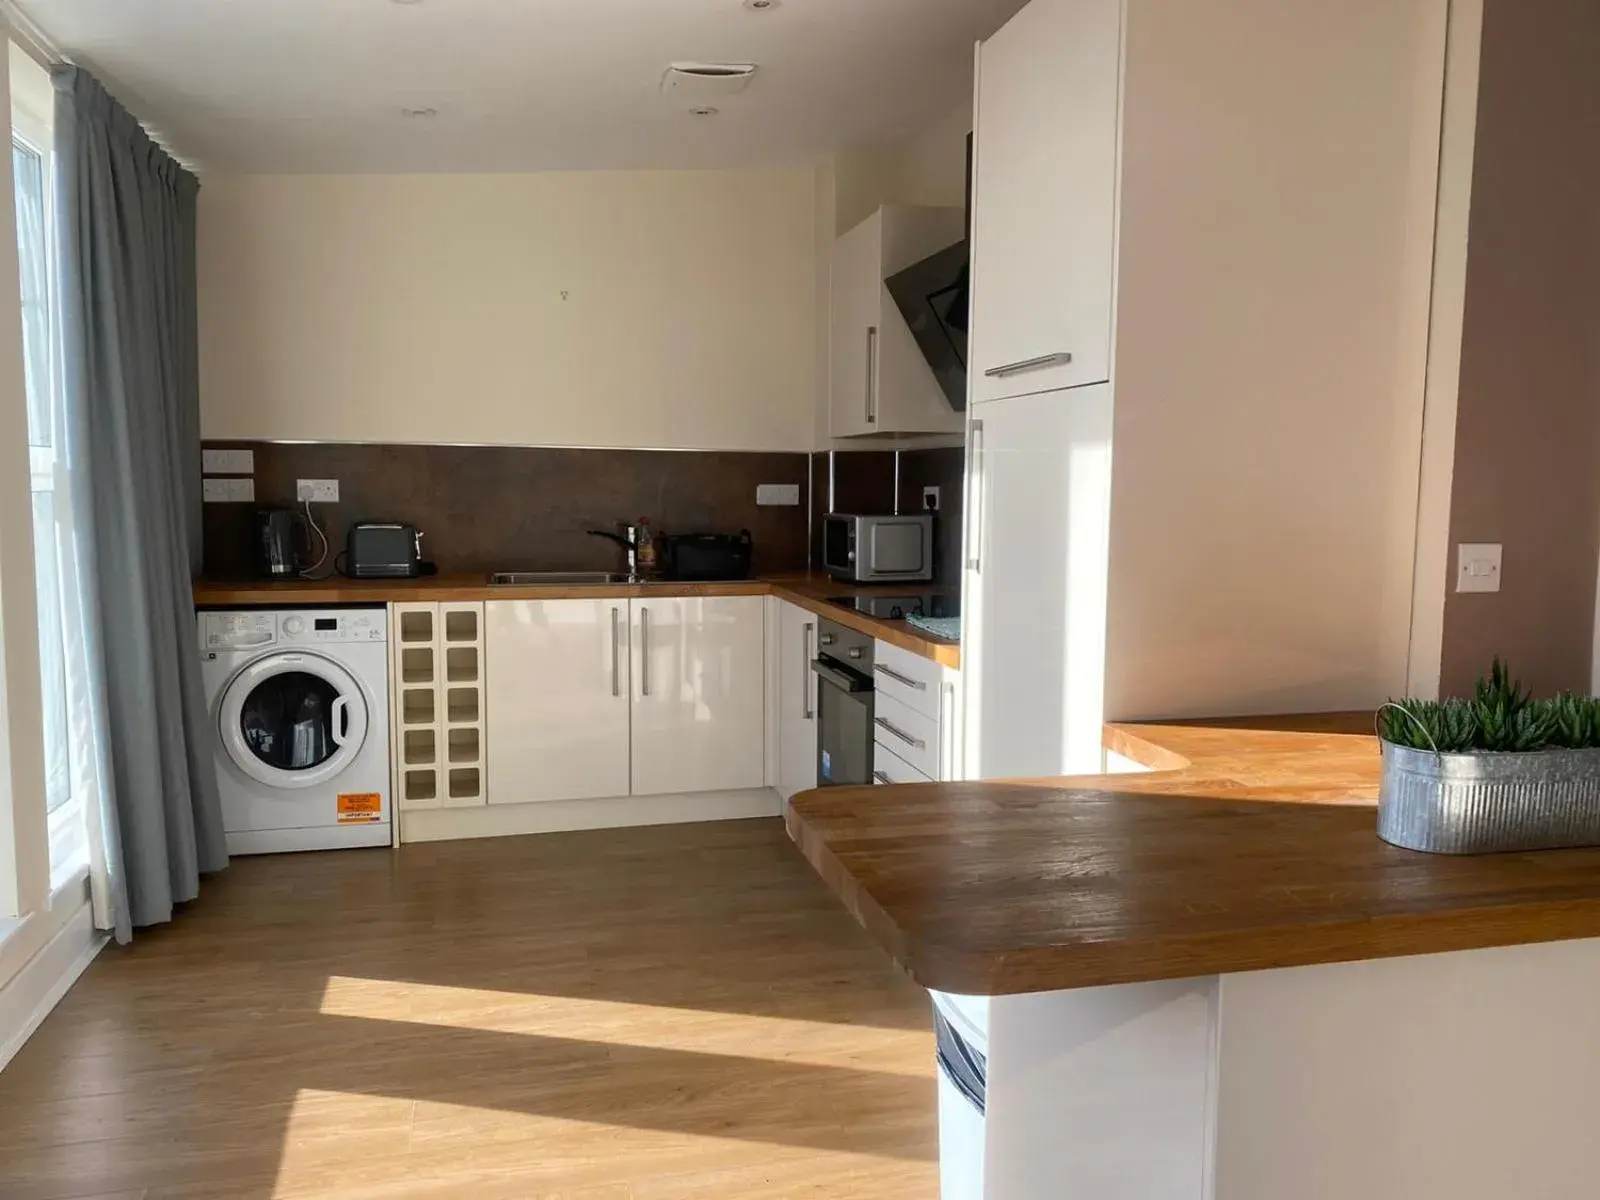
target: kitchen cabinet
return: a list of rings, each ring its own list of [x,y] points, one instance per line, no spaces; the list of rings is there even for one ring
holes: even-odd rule
[[[478,602],[409,602],[390,606],[391,773],[401,811],[481,807],[486,801],[484,769],[486,730],[483,718],[483,604]]]
[[[663,597],[631,601],[632,689],[631,793],[636,796],[763,787],[765,779],[765,624],[762,597]]]
[[[785,800],[817,785],[817,680],[810,667],[815,655],[818,616],[798,606],[780,601],[777,626],[778,650],[777,706],[779,747],[778,772],[780,792]]]
[[[885,205],[843,235],[834,244],[831,275],[830,434],[836,438],[872,435],[961,432],[963,416],[952,409],[889,291],[884,280],[933,253],[963,239],[964,217],[961,209]]]
[[[492,601],[485,604],[485,640],[488,796],[491,805],[622,796],[630,791],[630,721],[629,600],[568,600]],[[751,669],[760,672],[759,646]]]
[[[880,640],[874,649],[874,780],[879,783],[946,782],[966,778],[964,770],[962,673]]]
[[[967,559],[963,591],[963,677],[968,735],[965,764],[971,778],[1042,776],[1099,772],[1101,761],[1108,545],[1112,457],[1112,400],[1110,384],[1014,398],[983,406],[973,418],[969,449]]]
[[[976,94],[973,224],[973,302],[969,360],[973,403],[1109,380],[1114,280],[1122,7],[1120,0],[1034,0],[979,48]]]

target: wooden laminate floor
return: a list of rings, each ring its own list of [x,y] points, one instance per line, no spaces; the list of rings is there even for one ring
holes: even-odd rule
[[[236,859],[173,924],[106,949],[0,1077],[0,1198],[15,1200],[187,1197],[498,1198],[933,1197],[937,1191],[934,1075],[927,1001],[851,921],[788,842],[776,819],[409,846],[402,849]]]

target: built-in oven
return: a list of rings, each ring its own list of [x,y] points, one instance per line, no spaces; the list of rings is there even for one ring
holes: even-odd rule
[[[819,786],[870,786],[873,782],[874,731],[873,638],[823,618],[818,624],[817,655],[810,667],[819,679],[817,707],[818,741],[817,779]]]

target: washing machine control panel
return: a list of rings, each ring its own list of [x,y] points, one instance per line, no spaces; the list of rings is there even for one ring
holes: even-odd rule
[[[326,609],[285,612],[205,612],[200,614],[201,647],[206,651],[250,650],[282,644],[313,644],[379,642],[386,640],[387,616],[385,609],[366,608],[351,610]]]
[[[281,615],[279,625],[281,640],[286,643],[343,643],[381,641],[385,636],[387,620],[384,610],[339,611],[335,610],[307,611]]]

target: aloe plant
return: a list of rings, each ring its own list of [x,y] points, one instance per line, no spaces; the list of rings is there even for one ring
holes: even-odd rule
[[[1588,748],[1600,746],[1600,700],[1568,692],[1557,695],[1551,702],[1557,726],[1550,739],[1553,744],[1568,748]]]
[[[1529,703],[1529,697],[1519,680],[1513,680],[1506,665],[1496,656],[1488,677],[1480,677],[1475,686],[1473,702],[1478,725],[1478,742],[1484,750],[1511,751],[1519,748],[1519,743],[1526,741],[1530,730],[1526,723],[1519,720],[1519,715]]]
[[[1477,731],[1475,710],[1469,702],[1458,699],[1435,701],[1410,699],[1390,702],[1382,711],[1380,719],[1380,735],[1388,741],[1411,748],[1453,752],[1465,751],[1473,747]]]
[[[1600,747],[1600,699],[1568,693],[1549,699],[1533,699],[1498,657],[1487,674],[1476,682],[1472,698],[1437,701],[1410,699],[1388,702],[1379,713],[1379,736],[1396,745],[1444,753],[1477,750],[1524,753],[1552,746],[1570,748]]]

